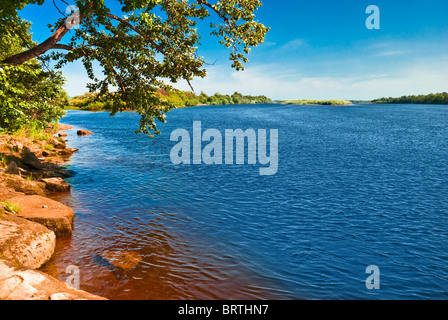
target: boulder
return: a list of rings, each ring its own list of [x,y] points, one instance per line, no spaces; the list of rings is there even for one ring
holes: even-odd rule
[[[93,133],[87,130],[78,130],[77,133],[77,135],[81,136],[84,135],[90,135]]]
[[[0,218],[0,255],[4,258],[6,258],[18,265],[33,269],[39,268],[47,262],[51,257],[54,251],[56,240],[55,233],[42,225],[28,220],[9,215],[3,214]]]
[[[15,139],[11,139],[10,141],[10,145],[12,149],[13,150],[18,152],[22,152],[22,151],[24,147],[22,142],[14,140]]]
[[[66,137],[67,135],[67,133],[63,132],[59,132],[58,135],[60,137]]]
[[[22,159],[22,163],[26,166],[32,169],[38,170],[42,170],[43,166],[41,162],[36,155],[36,154],[31,151],[28,147],[24,147],[22,153],[21,152]]]
[[[9,261],[0,259],[0,300],[108,300],[104,298],[87,292],[69,287],[66,283],[48,275],[40,271],[20,268],[16,267]]]
[[[58,151],[57,154],[63,157],[67,157],[71,156],[71,155],[79,150],[80,149],[74,148],[68,148],[68,147]]]
[[[17,216],[21,217],[34,222],[40,223],[49,229],[55,232],[56,236],[58,237],[71,234],[73,227],[74,212],[72,208],[66,206],[61,203],[42,196],[34,195],[29,196],[23,195],[24,196],[19,195],[8,200],[19,205],[21,209]]]
[[[15,161],[11,161],[7,166],[7,172],[13,174],[17,174],[19,173],[19,169]]]
[[[73,126],[64,124],[59,124],[58,127],[58,131],[69,130],[73,128]]]
[[[28,195],[36,195],[45,196],[45,185],[43,182],[33,181],[29,181],[18,175],[8,174],[4,174],[2,177],[3,182],[4,182],[6,187],[11,188],[18,192],[21,192]]]
[[[55,177],[53,178],[45,178],[41,180],[41,181],[45,183],[46,187],[47,190],[57,192],[65,192],[70,191],[71,185],[63,179],[59,177]]]
[[[43,150],[42,153],[43,156],[46,157],[53,157],[58,155],[58,151],[52,150]]]
[[[56,148],[61,149],[65,148],[66,146],[65,142],[63,140],[54,138],[51,138],[47,141]]]

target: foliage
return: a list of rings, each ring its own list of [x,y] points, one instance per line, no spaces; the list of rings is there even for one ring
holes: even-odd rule
[[[212,96],[208,96],[203,92],[198,96],[191,92],[175,90],[168,90],[162,89],[157,91],[156,95],[163,101],[176,107],[185,107],[201,105],[221,105],[244,104],[269,103],[273,103],[272,100],[264,96],[244,96],[240,93],[236,92],[232,95],[223,95],[216,93]],[[74,97],[69,100],[68,104],[70,109],[78,109],[94,111],[103,110],[111,110],[112,101],[107,101],[99,103],[95,98],[96,94],[87,93],[83,95]]]
[[[408,104],[448,104],[448,93],[445,92],[441,93],[432,94],[424,95],[416,95],[404,96],[397,98],[384,98],[376,99],[371,102],[376,103],[385,103]]]
[[[128,109],[137,111],[141,116],[139,131],[150,135],[158,132],[155,120],[165,122],[165,113],[175,106],[158,94],[158,89],[173,90],[170,84],[183,80],[188,82],[195,77],[202,77],[206,75],[204,58],[197,54],[200,37],[199,27],[205,24],[200,21],[209,20],[209,33],[219,38],[219,43],[230,50],[229,55],[233,69],[244,70],[243,64],[248,61],[247,56],[252,48],[262,43],[269,28],[256,21],[254,13],[261,5],[260,0],[218,0],[213,3],[205,0],[120,0],[122,14],[118,16],[112,13],[105,0],[75,0],[76,5],[79,9],[80,24],[69,33],[65,16],[51,23],[52,37],[33,48],[16,55],[10,56],[2,61],[15,65],[19,64],[30,57],[30,53],[44,54],[52,49],[65,49],[66,51],[51,52],[51,58],[55,60],[57,68],[76,60],[81,60],[92,82],[88,86],[90,92],[99,92],[94,98],[103,103],[107,102],[112,114]],[[4,21],[18,19],[18,10],[29,4],[42,4],[45,0],[19,0],[0,3],[0,18]],[[98,62],[104,75],[101,79],[94,73],[93,61]],[[194,98],[187,104],[195,104]],[[96,108],[106,107],[97,104]]]
[[[49,141],[53,137],[52,133],[56,132],[55,127],[54,129],[53,125],[58,123],[53,123],[44,128],[43,129],[42,124],[36,121],[34,121],[12,132],[11,131],[11,135],[18,137],[25,138],[29,138],[33,141]]]
[[[33,59],[17,66],[0,63],[0,131],[9,133],[20,130],[27,126],[36,126],[42,129],[46,128],[51,121],[58,120],[63,114],[63,106],[67,100],[67,96],[62,86],[65,80],[60,72],[45,71],[39,61]],[[0,28],[1,37],[0,38],[0,62],[7,56],[16,52],[21,52],[24,45],[32,43],[30,35],[28,31],[30,24],[18,18],[14,23],[8,22]],[[5,27],[9,24],[11,28]]]
[[[352,102],[345,100],[310,100],[302,99],[300,100],[287,100],[279,101],[279,103],[289,104],[308,105],[348,105],[352,104]]]
[[[97,93],[85,93],[85,94],[68,99],[68,109],[79,109],[95,111],[102,110],[111,110],[113,103],[109,100],[99,101]]]

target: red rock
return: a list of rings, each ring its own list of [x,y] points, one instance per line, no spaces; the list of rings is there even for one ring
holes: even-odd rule
[[[77,135],[90,135],[93,133],[87,130],[78,130],[77,133]]]
[[[61,124],[59,124],[58,127],[58,131],[69,130],[73,128],[71,125]]]
[[[47,189],[50,191],[59,192],[63,192],[70,191],[70,184],[68,183],[63,179],[59,177],[54,177],[56,178],[45,178],[41,180],[45,183]]]
[[[71,234],[73,227],[74,212],[72,208],[66,206],[61,203],[42,196],[34,195],[29,196],[23,195],[25,196],[17,196],[7,200],[17,204],[18,204],[21,210],[17,215],[18,216],[34,222],[41,223],[49,229],[55,232],[57,237],[65,235]]]

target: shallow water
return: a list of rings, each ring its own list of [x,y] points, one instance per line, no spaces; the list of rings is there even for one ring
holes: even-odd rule
[[[114,299],[448,299],[448,107],[416,105],[295,106],[277,105],[249,105],[244,106],[208,106],[173,110],[167,115],[168,124],[160,125],[163,134],[152,139],[136,134],[138,115],[128,112],[111,117],[105,112],[69,111],[61,122],[73,125],[75,130],[68,131],[69,146],[81,149],[71,158],[70,169],[78,173],[68,181],[74,186],[70,194],[58,196],[60,200],[74,208],[76,215],[74,232],[71,237],[59,239],[55,256],[43,269],[62,280],[67,279],[66,268],[73,264],[80,268],[81,289]],[[279,163],[277,175],[260,177],[257,165],[173,165],[168,154],[176,143],[168,140],[173,129],[182,128],[192,131],[192,121],[202,121],[202,129],[215,128],[224,133],[224,129],[279,129]],[[124,271],[115,268],[100,256],[118,249],[136,253],[142,258],[133,270]],[[369,264],[380,268],[380,290],[368,290],[365,284]],[[92,136],[76,137],[76,129],[86,129],[95,132]]]

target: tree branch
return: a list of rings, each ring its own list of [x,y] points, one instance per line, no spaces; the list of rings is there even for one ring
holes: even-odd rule
[[[109,13],[105,14],[110,18],[115,20],[118,21],[131,29],[140,35],[142,35],[145,39],[147,41],[153,45],[159,52],[165,55],[165,53],[163,49],[155,42],[151,39],[146,36],[145,33],[127,21],[119,17]]]
[[[207,0],[197,0],[197,3],[202,6],[203,5],[204,5],[208,7],[213,10],[216,14],[228,24],[230,24],[228,17],[227,17],[218,10],[216,9],[214,5],[210,4]]]
[[[73,47],[63,44],[55,44],[49,49],[62,49],[70,51],[74,49]]]
[[[64,22],[64,24],[59,27],[49,38],[40,44],[30,49],[17,54],[7,58],[2,61],[2,63],[10,64],[15,66],[41,55],[50,49],[60,41],[60,39],[69,31]]]

